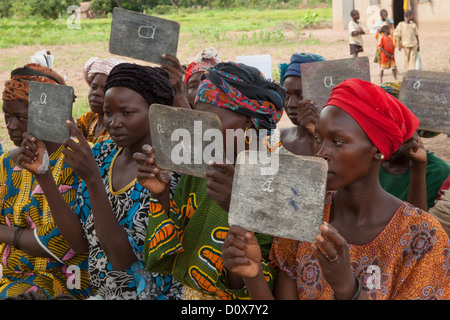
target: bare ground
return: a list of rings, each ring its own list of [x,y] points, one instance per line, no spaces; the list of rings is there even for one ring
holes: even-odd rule
[[[203,48],[211,46],[216,48],[222,61],[234,61],[237,55],[268,54],[272,55],[272,64],[275,68],[280,63],[289,61],[292,53],[305,51],[320,54],[329,59],[350,58],[346,32],[327,28],[310,30],[306,28],[299,37],[287,26],[282,26],[286,37],[293,40],[288,44],[284,44],[268,46],[240,46],[231,41],[226,41],[222,43],[208,43],[203,39],[195,39],[189,35],[183,34],[180,38],[178,57],[182,63],[189,63]],[[86,101],[88,88],[83,78],[82,69],[85,61],[92,56],[104,58],[113,56],[108,51],[108,43],[64,45],[42,47],[38,45],[34,46],[19,46],[9,49],[0,49],[0,76],[1,90],[3,90],[3,84],[9,77],[10,71],[29,62],[29,56],[38,51],[44,49],[50,50],[55,57],[55,69],[65,75],[67,84],[74,87],[78,101]],[[421,55],[424,70],[450,72],[450,41],[450,29],[443,27],[430,29],[425,27],[420,29]],[[424,139],[424,143],[427,148],[441,158],[450,163],[450,138],[445,134],[441,134],[436,137]],[[368,56],[371,62],[377,45],[373,34],[365,34],[364,39],[364,52],[360,56]],[[4,121],[0,119],[0,141],[5,149],[9,150],[13,147],[8,138]],[[371,63],[371,76],[372,82],[379,84],[379,65]],[[400,70],[399,81],[402,77],[402,55],[396,50],[396,60]],[[278,127],[284,127],[292,125],[285,115],[280,122]],[[385,72],[384,82],[395,80],[390,72]],[[124,60],[143,64],[145,62],[124,58]],[[227,32],[227,36],[231,39],[235,36],[232,32]]]

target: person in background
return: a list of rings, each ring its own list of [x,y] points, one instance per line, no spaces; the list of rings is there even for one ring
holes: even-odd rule
[[[365,32],[360,21],[360,15],[358,10],[352,10],[350,14],[353,20],[349,21],[348,28],[349,36],[350,54],[354,57],[358,57],[359,53],[364,51],[363,46],[363,41],[362,36]]]
[[[289,63],[285,63],[279,64],[280,74],[280,83],[287,93],[284,109],[291,122],[294,126],[278,129],[274,129],[272,134],[265,139],[264,143],[270,152],[276,152],[300,155],[312,155],[312,150],[313,130],[307,130],[310,123],[314,124],[318,117],[319,112],[314,105],[313,101],[303,99],[301,72],[301,64],[306,63],[320,61],[327,61],[324,57],[311,53],[304,52],[300,53],[296,53],[292,55]]]
[[[201,82],[201,77],[208,68],[214,67],[218,63],[222,61],[218,58],[218,54],[215,48],[211,47],[205,49],[201,52],[195,57],[193,62],[188,65],[185,72],[185,80],[187,91],[188,99],[190,104],[193,109],[195,105],[195,99],[198,88]]]
[[[381,20],[379,20],[376,24],[377,31],[375,35],[375,38],[378,44],[380,39],[381,33],[381,28],[384,26],[388,26],[388,27],[390,31],[390,36],[396,48],[397,44],[397,41],[394,36],[393,34],[395,29],[393,20],[390,18],[388,18],[388,11],[385,9],[381,9],[380,12],[380,16]]]
[[[400,22],[397,26],[394,32],[394,36],[398,39],[399,43],[398,47],[399,51],[403,51],[403,66],[404,72],[416,69],[416,63],[417,53],[420,49],[419,42],[419,35],[417,26],[414,21],[414,14],[412,10],[407,10],[405,13],[405,21]]]
[[[86,139],[93,144],[110,139],[110,137],[103,122],[104,116],[103,108],[104,98],[103,90],[107,76],[113,67],[125,61],[113,58],[107,59],[101,59],[96,57],[92,57],[86,61],[83,70],[84,79],[89,86],[88,99],[90,111],[78,118],[76,122],[77,126],[81,131]]]
[[[378,172],[382,161],[386,159],[417,131],[419,121],[410,110],[375,84],[358,79],[348,79],[334,88],[315,126],[314,154],[328,162],[327,191],[323,222],[314,243],[302,242],[275,237],[271,250],[270,261],[278,270],[273,292],[267,285],[259,263],[261,252],[253,233],[238,226],[231,226],[221,250],[225,268],[243,278],[252,299],[351,300],[408,300],[435,299],[446,300],[450,298],[449,254],[449,239],[440,223],[428,213],[391,195],[380,186]]]
[[[0,157],[0,249],[3,276],[0,281],[0,299],[31,292],[51,298],[61,294],[69,294],[77,299],[85,299],[95,293],[90,284],[88,272],[87,252],[76,254],[62,235],[52,217],[47,199],[35,175],[21,167],[20,153],[23,148],[23,134],[27,131],[29,85],[30,81],[50,83],[56,85],[65,85],[64,79],[54,70],[36,63],[32,63],[12,71],[10,80],[6,81],[2,99],[6,126],[10,138],[16,147]],[[56,186],[54,192],[59,195],[66,206],[73,208],[76,200],[76,193],[80,183],[80,178],[64,160],[63,145],[54,142],[42,141],[47,151],[46,158],[48,164],[40,169],[45,171]],[[74,283],[68,278],[75,276],[72,266],[80,269],[80,278]]]
[[[397,80],[397,69],[395,59],[395,46],[390,36],[390,30],[389,26],[385,25],[380,30],[381,37],[378,44],[380,51],[380,83],[383,83],[384,70],[392,69],[392,72],[395,80]]]

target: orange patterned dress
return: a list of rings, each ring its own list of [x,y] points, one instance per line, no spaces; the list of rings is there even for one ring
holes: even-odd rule
[[[87,113],[78,118],[76,122],[77,126],[83,134],[87,140],[93,144],[93,145],[97,143],[106,141],[111,139],[109,134],[106,129],[97,137],[95,136],[95,132],[98,121],[97,113],[91,112],[93,111],[88,111]]]
[[[436,219],[429,214],[405,202],[398,209],[386,227],[376,238],[366,245],[349,245],[352,270],[354,275],[360,279],[363,292],[367,292],[370,300],[393,300],[450,299],[450,288],[449,239],[443,228]],[[275,238],[270,255],[272,262],[296,281],[299,299],[306,300],[333,299],[333,291],[324,279],[318,262],[312,255],[311,244],[287,239]],[[332,193],[328,193],[324,214],[324,220],[329,221],[332,198]]]

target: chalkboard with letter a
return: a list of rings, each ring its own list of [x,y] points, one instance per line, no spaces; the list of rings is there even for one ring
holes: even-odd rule
[[[39,139],[51,142],[62,143],[65,139],[70,138],[70,130],[66,124],[66,120],[72,120],[72,109],[75,98],[74,89],[69,86],[31,81],[29,85],[30,89],[29,96],[28,116],[27,131],[35,137]]]
[[[178,22],[147,15],[119,8],[114,8],[111,29],[109,48],[110,53],[146,61],[158,64],[162,64],[166,62],[161,56],[163,54],[168,54],[176,56],[177,52],[180,27]]]

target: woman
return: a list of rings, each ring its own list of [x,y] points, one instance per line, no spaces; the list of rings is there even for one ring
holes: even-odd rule
[[[220,249],[228,229],[228,211],[234,168],[232,164],[212,164],[213,169],[205,171],[205,178],[183,175],[173,197],[173,201],[169,199],[168,187],[160,175],[165,171],[160,170],[154,160],[153,150],[136,155],[136,160],[141,163],[139,177],[141,184],[150,189],[157,200],[151,203],[146,246],[147,266],[148,270],[158,272],[173,272],[174,277],[184,285],[183,299],[236,299],[249,297],[240,278],[224,272]],[[257,132],[263,129],[273,130],[282,115],[284,95],[281,87],[265,79],[259,71],[255,68],[229,62],[220,63],[206,71],[197,93],[195,109],[216,114],[221,120],[223,133],[230,129],[243,131],[250,129]],[[273,270],[267,262],[268,255],[272,241],[272,237],[260,234],[255,236],[263,251],[263,258],[259,262],[270,286],[274,283]]]
[[[103,110],[104,96],[103,90],[107,76],[113,67],[125,61],[118,59],[100,59],[96,57],[91,57],[85,64],[83,71],[84,77],[89,87],[88,98],[90,109],[86,114],[77,119],[77,126],[82,132],[85,138],[90,142],[94,144],[98,142],[109,140],[110,138],[103,122],[104,116]]]
[[[133,154],[141,149],[144,144],[151,144],[150,128],[148,115],[149,105],[156,103],[171,105],[173,101],[173,90],[168,79],[168,74],[162,69],[123,63],[112,69],[106,80],[104,91],[104,123],[112,139],[95,145],[92,150],[80,132],[73,123],[67,123],[80,144],[71,139],[65,140],[64,149],[65,161],[76,171],[83,180],[79,189],[74,211],[63,205],[60,198],[54,195],[55,186],[48,174],[37,175],[52,209],[53,216],[62,233],[76,252],[89,251],[89,273],[92,284],[98,292],[97,299],[178,299],[181,285],[172,281],[171,275],[150,274],[146,272],[143,260],[143,247],[147,228],[148,212],[151,194],[136,181],[137,171],[137,164],[133,159]],[[42,153],[43,146],[31,136],[24,142],[31,152]],[[23,162],[32,161],[32,154],[24,153]]]
[[[188,100],[193,109],[195,105],[195,99],[198,88],[201,82],[201,78],[204,73],[207,69],[215,66],[216,64],[221,62],[219,58],[216,49],[211,47],[212,48],[206,48],[195,57],[194,61],[190,63],[186,69],[185,74],[185,84],[186,84]]]
[[[19,167],[18,149],[14,149],[0,157],[0,249],[3,276],[0,281],[0,299],[16,296],[23,293],[34,292],[49,298],[62,294],[69,294],[78,299],[83,299],[92,294],[87,271],[87,253],[76,254],[60,234],[50,212],[47,200],[35,175]],[[3,93],[3,110],[8,133],[15,146],[20,147],[23,140],[23,134],[27,131],[29,81],[44,82],[56,85],[65,85],[64,79],[54,70],[38,64],[28,64],[11,72],[11,80],[6,81]],[[73,208],[76,194],[80,181],[78,176],[68,165],[63,162],[62,145],[53,142],[43,141],[48,153],[49,162],[48,173],[56,187],[55,191],[69,208]],[[74,266],[80,270],[80,280],[72,284]]]
[[[416,132],[419,121],[405,106],[375,85],[358,79],[349,79],[334,88],[326,105],[322,110],[315,128],[314,154],[328,161],[327,190],[335,190],[327,195],[324,213],[324,222],[314,244],[279,238],[275,238],[271,253],[271,260],[278,268],[277,282],[272,293],[264,281],[258,264],[259,252],[253,233],[236,226],[231,227],[224,244],[222,255],[226,269],[242,276],[253,299],[372,299],[376,300],[405,299],[448,299],[450,295],[448,269],[449,239],[439,222],[426,212],[396,198],[383,190],[378,181],[378,172],[382,160],[386,159]]]
[[[279,64],[280,72],[280,84],[286,89],[287,95],[284,109],[287,115],[294,126],[274,130],[272,136],[266,140],[266,145],[271,152],[276,152],[300,155],[312,155],[312,131],[307,128],[316,122],[319,113],[314,105],[313,101],[303,99],[302,83],[301,76],[301,64],[306,63],[320,61],[326,61],[326,59],[319,55],[304,52],[293,54],[289,63]]]

